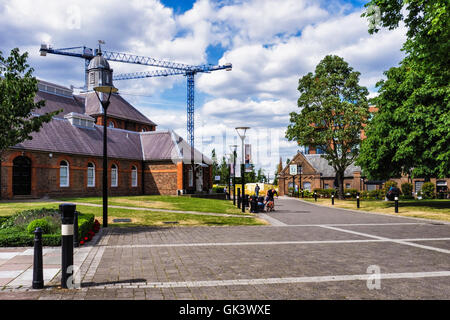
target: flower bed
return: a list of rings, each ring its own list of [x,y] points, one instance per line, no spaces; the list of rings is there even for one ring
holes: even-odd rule
[[[92,225],[92,228],[84,234],[82,235],[84,236],[80,237],[81,240],[79,241],[80,245],[83,245],[92,240],[93,236],[100,231],[100,224],[98,220],[96,218]]]
[[[26,210],[0,220],[0,247],[7,247],[30,246],[34,246],[34,226],[39,226],[45,231],[42,236],[43,246],[61,246],[61,219],[57,209],[38,209],[36,210]],[[85,214],[79,213],[78,224],[80,239],[86,237],[88,231],[92,230],[94,225],[94,214]]]

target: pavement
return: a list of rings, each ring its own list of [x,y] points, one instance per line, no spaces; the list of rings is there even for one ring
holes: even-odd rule
[[[58,248],[45,248],[44,253],[44,273],[45,289],[31,290],[32,248],[0,248],[0,299],[79,300],[244,300],[283,300],[318,299],[322,300],[371,299],[433,299],[450,300],[450,224],[443,222],[346,210],[319,206],[296,199],[279,197],[276,201],[276,212],[257,214],[271,224],[267,226],[106,228],[89,245],[75,249],[76,273],[74,277],[77,285],[74,289],[60,289],[60,252]]]

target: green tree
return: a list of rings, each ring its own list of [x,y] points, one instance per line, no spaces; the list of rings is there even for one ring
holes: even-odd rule
[[[222,161],[219,167],[220,182],[221,184],[225,184],[229,183],[227,181],[229,175],[229,171],[227,162],[225,156],[223,156],[222,159]]]
[[[38,116],[32,112],[45,106],[45,101],[42,100],[35,103],[34,98],[38,89],[37,84],[38,82],[36,78],[32,76],[34,69],[27,64],[28,53],[20,54],[19,49],[15,48],[11,52],[9,57],[5,58],[0,50],[0,182],[1,180],[1,167],[2,157],[7,149],[24,141],[32,139],[31,134],[40,130],[43,124],[51,121],[52,117],[61,111],[57,111]]]
[[[217,161],[217,157],[215,149],[213,149],[211,154],[212,166],[212,176],[215,184],[215,181],[216,183],[215,177],[219,175],[220,175],[219,170],[219,166]]]
[[[300,95],[297,106],[301,109],[300,113],[292,112],[290,116],[290,123],[285,136],[291,141],[296,141],[300,145],[321,148],[324,152],[323,156],[334,169],[339,188],[339,198],[344,198],[344,173],[347,167],[354,162],[359,153],[359,146],[361,141],[360,134],[369,115],[367,98],[368,92],[367,88],[359,85],[359,72],[353,70],[343,58],[333,55],[327,55],[316,67],[314,74],[310,72],[299,80],[298,88]]]
[[[412,177],[423,177],[427,179],[434,176],[443,177],[450,175],[450,94],[450,57],[448,53],[450,49],[450,19],[449,14],[450,4],[449,0],[374,0],[367,3],[368,10],[363,15],[375,22],[378,18],[380,23],[371,25],[369,32],[374,34],[382,28],[396,29],[402,21],[407,29],[407,39],[402,49],[407,54],[398,67],[393,67],[384,73],[387,79],[376,83],[380,94],[371,101],[379,108],[366,130],[367,139],[362,144],[361,156],[358,162],[365,170],[370,178],[383,179],[408,173]]]

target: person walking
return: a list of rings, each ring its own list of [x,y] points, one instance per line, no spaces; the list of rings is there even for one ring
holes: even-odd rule
[[[259,196],[259,192],[260,188],[258,184],[256,184],[255,190],[255,194],[257,198]]]

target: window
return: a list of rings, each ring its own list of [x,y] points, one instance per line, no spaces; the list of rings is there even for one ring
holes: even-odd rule
[[[60,162],[60,187],[68,187],[69,185],[69,165],[67,161],[64,160]]]
[[[417,193],[421,190],[424,183],[423,181],[416,181],[415,184],[415,193]]]
[[[306,190],[311,191],[311,183],[309,182],[304,182],[303,185],[303,189]]]
[[[87,186],[90,187],[95,187],[95,165],[92,163],[88,163],[87,174]]]
[[[324,187],[324,189],[329,189],[329,184],[325,184]]]
[[[189,187],[192,187],[193,185],[193,172],[191,167],[189,170]]]
[[[132,187],[137,187],[138,183],[137,174],[137,170],[136,166],[132,166],[131,175],[131,181]]]
[[[143,132],[147,132],[146,128],[142,128],[141,132],[142,131]]]
[[[110,128],[115,128],[114,122],[113,121],[109,121],[108,126]]]
[[[118,185],[118,170],[116,165],[114,163],[111,167],[111,186],[113,187],[117,187]]]
[[[346,189],[350,189],[351,188],[351,184],[350,183],[346,183],[345,186]]]

